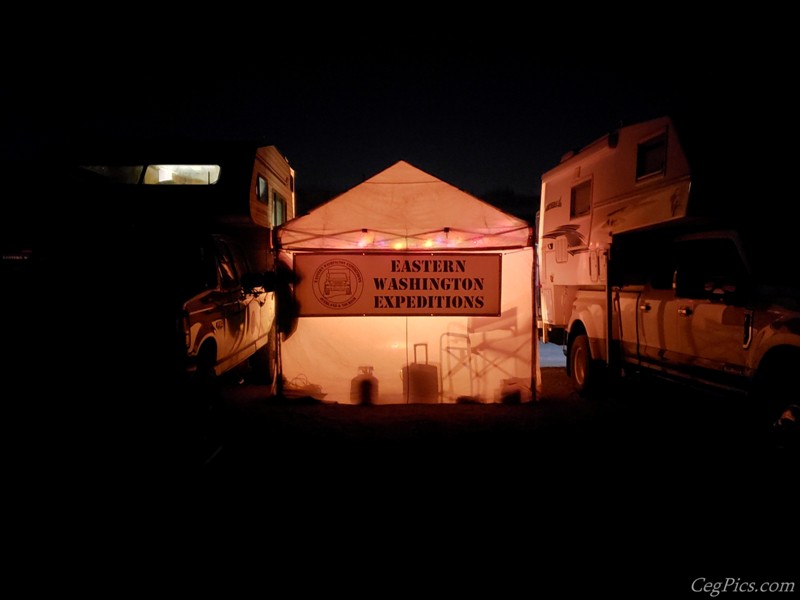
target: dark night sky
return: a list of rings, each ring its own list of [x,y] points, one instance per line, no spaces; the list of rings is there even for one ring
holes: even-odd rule
[[[485,37],[455,28],[430,28],[410,34],[400,29],[348,35],[299,37],[264,54],[265,58],[243,60],[234,52],[218,53],[219,46],[206,47],[195,63],[187,50],[156,57],[129,51],[120,59],[81,54],[77,69],[64,58],[57,78],[30,76],[30,70],[7,74],[3,87],[3,155],[19,154],[53,140],[68,140],[92,135],[185,136],[204,138],[258,138],[281,149],[297,172],[299,210],[353,186],[401,159],[483,199],[501,190],[516,203],[538,196],[541,174],[555,165],[565,152],[591,142],[617,126],[667,114],[690,113],[695,120],[708,123],[710,132],[727,130],[731,118],[751,135],[762,137],[761,115],[754,121],[753,97],[761,101],[776,80],[739,37],[728,35],[711,43],[697,26],[649,29],[643,37],[614,35],[601,28],[578,47],[568,39],[537,40],[526,26]],[[773,90],[769,97],[786,103],[786,89]],[[511,206],[513,212],[526,213],[528,209]]]

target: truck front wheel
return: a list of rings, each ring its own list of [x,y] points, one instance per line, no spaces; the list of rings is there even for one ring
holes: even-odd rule
[[[588,336],[585,334],[580,334],[575,336],[570,345],[569,358],[570,376],[576,390],[581,395],[586,396],[590,395],[596,391],[598,386],[600,375],[598,362],[592,359]]]
[[[760,417],[759,421],[762,428],[770,437],[769,444],[779,447],[796,449],[800,448],[800,393],[798,393],[796,368],[800,361],[800,351],[794,348],[774,352],[764,359],[758,370],[751,393],[755,401],[755,409]]]
[[[190,468],[202,468],[221,446],[224,428],[224,403],[218,378],[215,371],[216,349],[213,343],[206,343],[201,348],[196,359],[196,368],[183,380],[179,395],[180,400],[177,427],[174,433],[176,448],[176,457],[181,460]]]

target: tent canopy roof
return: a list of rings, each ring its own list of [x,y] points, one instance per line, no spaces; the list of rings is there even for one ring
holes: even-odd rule
[[[529,224],[403,161],[398,162],[301,217],[289,221],[278,228],[279,245],[286,250],[352,250],[375,251],[484,250],[494,248],[518,248],[532,245],[531,229]]]

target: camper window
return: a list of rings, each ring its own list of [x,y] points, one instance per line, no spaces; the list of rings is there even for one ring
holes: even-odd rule
[[[647,177],[664,173],[666,166],[666,132],[639,144],[637,150],[637,154],[636,177],[637,181]]]
[[[258,175],[257,179],[256,188],[256,195],[258,200],[264,204],[268,204],[268,186],[267,181],[262,175]]]
[[[286,221],[286,200],[281,195],[276,192],[273,192],[273,199],[272,222],[273,226],[278,226],[282,224]]]
[[[571,195],[570,214],[571,218],[585,215],[589,213],[591,209],[591,180],[586,180],[571,189]]]

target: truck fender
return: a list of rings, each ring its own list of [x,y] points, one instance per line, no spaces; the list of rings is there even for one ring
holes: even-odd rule
[[[568,345],[577,333],[585,333],[589,339],[589,344],[592,360],[605,360],[605,322],[606,318],[604,312],[603,307],[597,304],[588,304],[579,308],[573,313],[572,318],[568,326]]]

